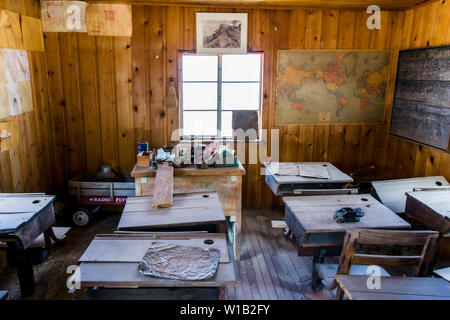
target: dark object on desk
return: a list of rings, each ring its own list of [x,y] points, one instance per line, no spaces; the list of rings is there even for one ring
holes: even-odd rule
[[[422,144],[428,145],[445,151],[450,152],[450,110],[449,106],[450,96],[450,54],[450,45],[441,47],[400,51],[398,61],[398,67],[395,94],[391,120],[390,134]]]
[[[406,193],[407,198],[405,211],[407,215],[425,225],[429,229],[437,231],[442,234],[450,233],[450,190],[431,190],[427,191],[415,191]]]
[[[31,295],[34,291],[35,285],[33,267],[31,262],[31,258],[27,249],[43,232],[46,245],[49,249],[52,241],[61,242],[55,235],[52,228],[51,228],[55,221],[55,217],[53,207],[53,202],[56,196],[47,196],[43,194],[2,194],[0,197],[0,240],[7,243],[10,256],[15,256],[15,260],[17,264],[17,271],[21,292],[23,296]]]
[[[350,223],[359,222],[360,218],[364,216],[364,212],[359,208],[354,209],[350,207],[345,207],[335,211],[334,218],[337,223]]]
[[[212,248],[190,247],[175,245],[157,241],[153,241],[138,267],[141,274],[165,279],[184,280],[190,281],[203,280],[209,279],[215,275],[218,267],[220,255],[220,250]]]

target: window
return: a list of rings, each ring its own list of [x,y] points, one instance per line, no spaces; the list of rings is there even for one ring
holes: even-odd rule
[[[182,80],[181,91],[181,113],[180,122],[184,138],[190,138],[194,136],[231,138],[233,133],[233,122],[238,125],[239,114],[244,116],[249,113],[239,113],[245,111],[258,116],[254,118],[259,119],[261,103],[262,54],[248,54],[206,55],[184,54],[181,61],[181,76]]]

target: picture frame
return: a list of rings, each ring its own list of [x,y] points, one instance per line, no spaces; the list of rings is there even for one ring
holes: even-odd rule
[[[202,54],[241,53],[247,53],[247,25],[248,13],[196,13],[196,43],[197,45],[196,52]]]

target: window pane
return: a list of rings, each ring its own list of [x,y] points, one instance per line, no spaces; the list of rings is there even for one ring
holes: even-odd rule
[[[248,54],[246,55],[222,55],[222,77],[223,81],[260,81],[261,63],[261,54]]]
[[[186,110],[192,109],[196,109],[217,110],[217,83],[183,83],[183,91],[182,95],[183,99],[183,109]]]
[[[197,56],[191,55],[184,55],[182,62],[182,69],[183,81],[217,81],[218,75],[218,56],[203,56],[199,55]]]
[[[213,111],[183,111],[183,135],[217,135],[217,112]]]
[[[232,111],[224,111],[223,113],[222,111],[221,124],[221,136],[227,137],[231,137],[233,128],[232,127]]]
[[[259,83],[222,83],[222,110],[258,110],[259,108],[260,94]]]

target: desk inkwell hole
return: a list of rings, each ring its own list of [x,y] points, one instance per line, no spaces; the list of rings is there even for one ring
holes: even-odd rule
[[[362,201],[368,201],[368,199],[366,198],[361,198]]]
[[[438,181],[436,181],[436,185],[441,186],[442,186],[442,182]]]
[[[204,239],[204,243],[208,245],[212,245],[214,242],[214,241],[210,239],[206,239],[205,241]]]
[[[322,166],[327,167],[327,164],[323,164]]]
[[[210,195],[204,195],[201,197],[206,198],[210,197],[208,196]]]
[[[40,200],[35,200],[31,203],[35,204],[40,203]]]

